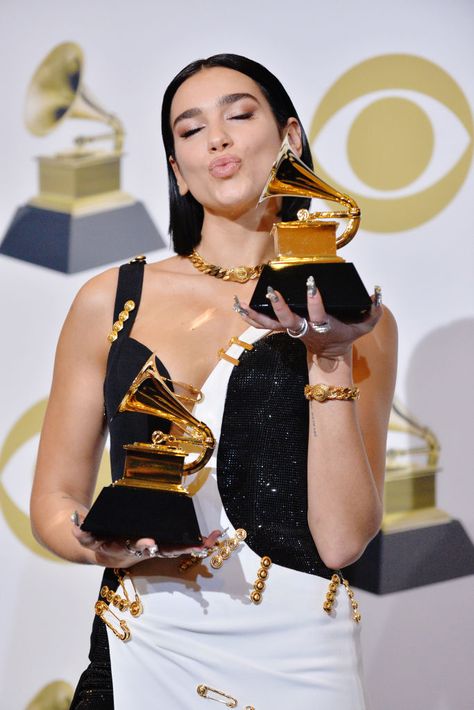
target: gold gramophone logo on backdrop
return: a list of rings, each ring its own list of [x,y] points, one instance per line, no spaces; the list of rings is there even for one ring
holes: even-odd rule
[[[381,532],[369,544],[364,554],[348,571],[354,585],[378,594],[394,592],[474,574],[474,546],[461,523],[437,505],[436,480],[441,468],[439,464],[440,444],[434,432],[427,426],[420,423],[396,398],[392,406],[389,427],[389,438],[397,444],[387,449],[386,468],[386,482],[384,496],[384,514]]]
[[[393,54],[374,57],[351,68],[334,83],[319,103],[311,123],[309,136],[315,157],[315,170],[324,179],[341,191],[350,193],[361,207],[364,229],[375,232],[395,232],[411,229],[431,219],[448,205],[464,183],[472,161],[474,128],[472,112],[462,89],[446,71],[434,63],[414,55]]]
[[[44,136],[59,128],[61,123],[72,118],[104,123],[112,130],[91,135],[80,135],[75,138],[73,147],[55,154],[38,157],[39,177],[39,194],[18,209],[0,247],[0,253],[68,273],[72,273],[129,257],[134,253],[162,248],[164,244],[144,205],[122,190],[120,174],[125,132],[121,120],[114,114],[108,111],[94,98],[84,82],[84,59],[82,49],[72,41],[56,46],[40,64],[33,76],[27,91],[25,114],[26,128],[36,136]],[[111,142],[111,147],[99,147],[105,142]]]

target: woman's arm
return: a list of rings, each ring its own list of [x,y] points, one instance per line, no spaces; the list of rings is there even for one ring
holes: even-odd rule
[[[143,553],[138,557],[131,552],[125,540],[102,541],[83,531],[71,521],[71,515],[77,510],[81,523],[90,508],[97,478],[98,469],[106,437],[103,394],[103,385],[109,348],[107,336],[111,329],[118,270],[112,269],[91,280],[79,292],[64,323],[57,348],[52,387],[42,431],[31,499],[31,519],[33,532],[38,541],[57,555],[70,561],[122,568],[130,567],[151,556],[167,557],[190,552],[195,548],[160,546],[159,552],[154,540],[145,537],[132,542],[133,550]],[[212,547],[221,531],[214,531],[203,540],[203,547]]]
[[[323,356],[312,355],[309,359],[309,384],[320,383],[350,387],[355,383],[360,387],[360,399],[355,401],[328,400],[324,402],[311,401],[308,455],[308,522],[320,554],[327,567],[338,569],[347,565],[359,558],[368,543],[379,530],[383,513],[383,485],[384,481],[387,429],[395,382],[397,343],[397,331],[395,322],[390,312],[386,308],[375,329],[361,338],[346,354],[327,359]]]
[[[91,280],[80,290],[73,303],[62,329],[57,348],[52,387],[42,431],[31,499],[31,517],[33,532],[40,543],[63,558],[84,563],[97,563],[96,549],[83,547],[73,534],[70,516],[76,509],[83,519],[90,505],[96,481],[98,468],[106,437],[103,398],[103,383],[109,346],[107,334],[111,326],[117,275],[117,269],[112,269]]]
[[[308,289],[308,307],[310,322],[329,321],[331,328],[327,334],[316,333],[310,326],[302,339],[307,348],[309,385],[321,384],[350,387],[354,385],[354,373],[361,392],[360,401],[339,401],[311,402],[308,454],[308,523],[322,560],[329,568],[338,569],[355,561],[379,529],[383,511],[383,485],[387,428],[395,382],[397,335],[395,322],[389,311],[374,303],[368,317],[360,324],[345,324],[327,315],[320,294]],[[242,302],[242,316],[250,325],[277,330],[288,328],[298,332],[302,319],[290,310],[279,292],[271,292],[269,296],[277,319],[259,315]],[[353,365],[353,344],[357,339],[355,369]]]

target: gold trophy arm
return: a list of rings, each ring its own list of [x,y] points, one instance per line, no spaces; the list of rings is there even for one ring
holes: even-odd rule
[[[391,448],[387,450],[387,458],[389,462],[389,468],[395,466],[396,460],[411,454],[427,454],[426,465],[434,470],[438,467],[440,448],[439,442],[435,434],[428,427],[424,426],[414,419],[403,406],[399,401],[395,400],[392,405],[392,410],[389,425],[389,431],[405,433],[419,437],[426,442],[425,446],[410,447],[403,449],[395,449]]]
[[[215,446],[215,439],[209,427],[201,422],[201,428],[202,436],[201,443],[202,451],[194,461],[184,464],[183,472],[187,475],[204,467],[212,456]]]
[[[342,234],[336,238],[337,249],[344,246],[355,236],[360,224],[360,210],[354,199],[348,195],[341,193],[318,177],[293,151],[286,134],[267,182],[259,199],[258,205],[267,198],[279,196],[286,197],[290,196],[316,198],[336,202],[343,205],[346,211],[322,212],[310,213],[306,210],[301,210],[298,215],[299,221],[305,221],[309,223],[322,219],[345,219],[349,220]]]

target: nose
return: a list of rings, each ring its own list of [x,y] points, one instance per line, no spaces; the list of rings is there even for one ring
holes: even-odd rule
[[[232,139],[226,131],[223,126],[219,125],[220,126],[215,125],[209,133],[208,147],[209,151],[213,153],[222,151],[232,145]]]

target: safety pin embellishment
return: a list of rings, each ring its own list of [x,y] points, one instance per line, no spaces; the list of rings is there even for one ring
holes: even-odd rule
[[[220,348],[218,351],[218,356],[220,359],[224,359],[232,364],[232,365],[237,366],[240,364],[240,360],[231,356],[227,354],[226,350],[230,348],[233,345],[237,345],[248,351],[253,350],[254,346],[251,344],[241,340],[234,335],[229,341],[226,349]]]
[[[236,708],[238,703],[236,699],[228,694],[214,688],[208,686],[204,684],[199,684],[196,689],[199,696],[204,698],[218,702],[225,705],[230,708]],[[209,695],[209,693],[214,694],[221,697],[213,697],[213,695]]]
[[[118,617],[104,601],[97,601],[95,605],[95,612],[112,631],[118,638],[125,642],[129,640],[131,636],[130,630],[126,622]],[[119,631],[114,623],[108,620],[105,615],[108,613],[118,621],[121,630]]]

